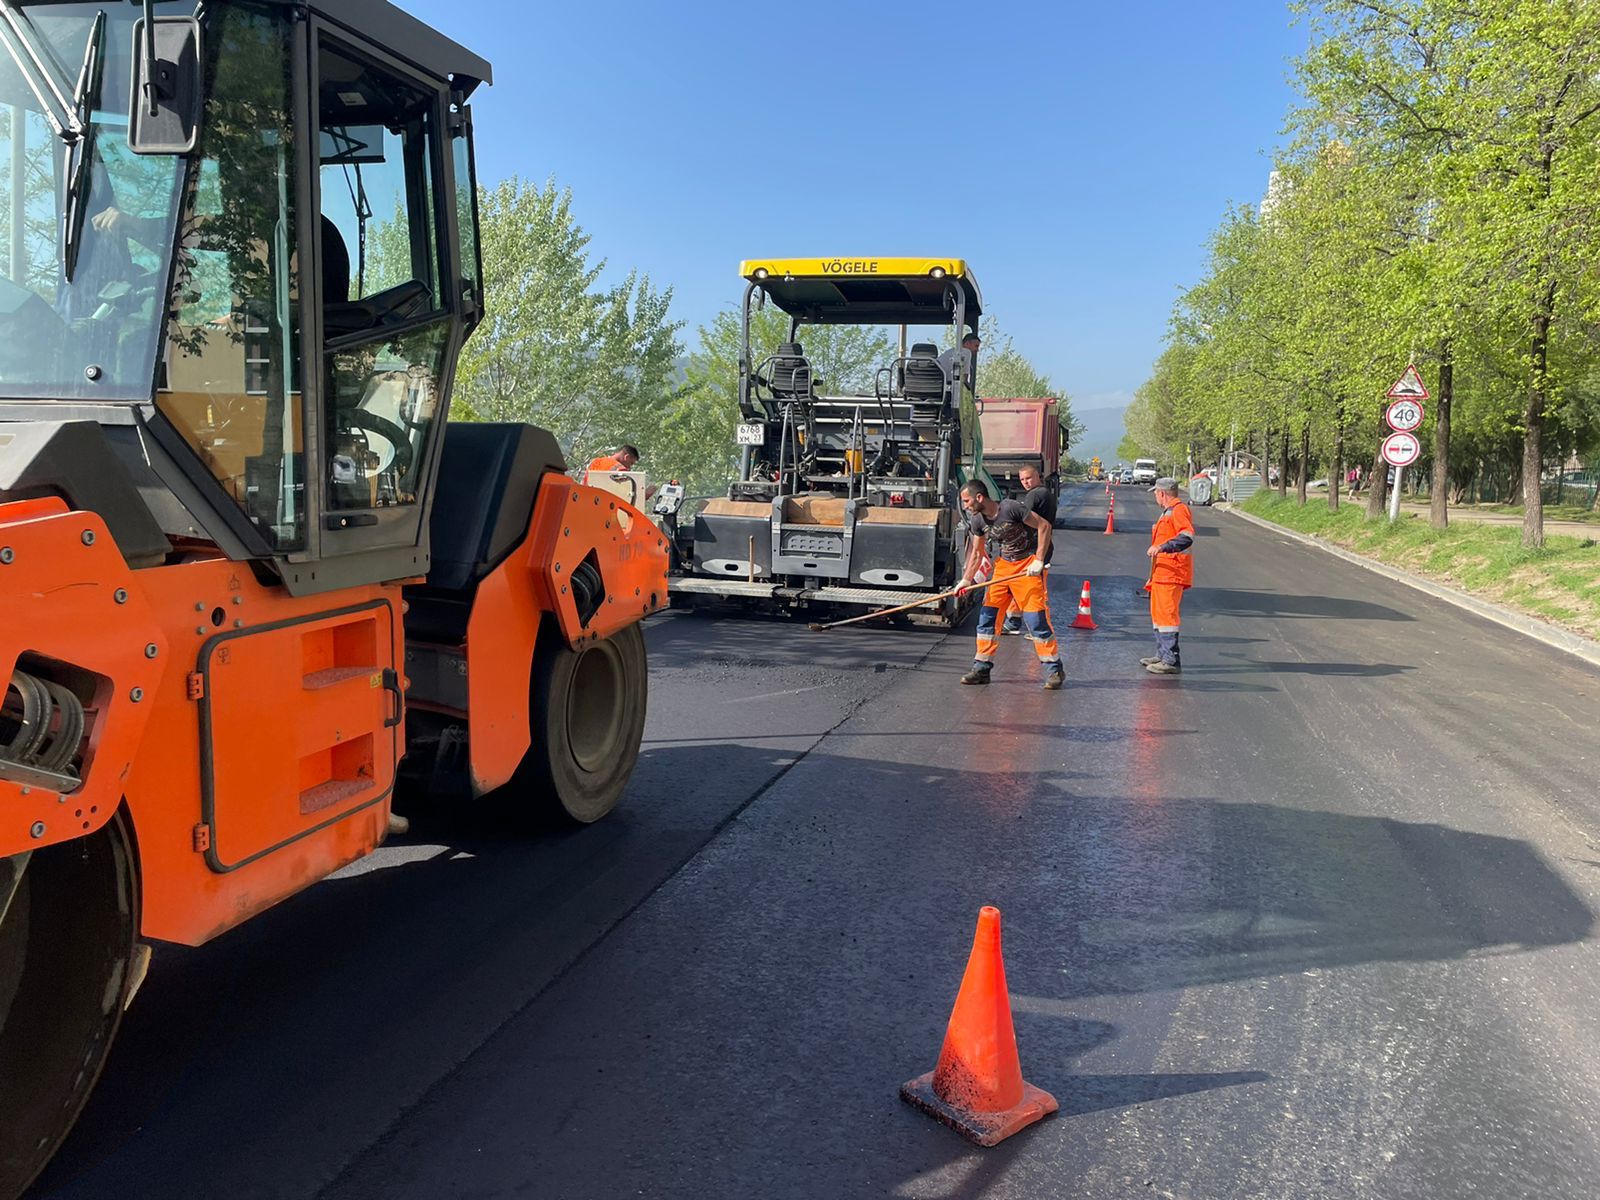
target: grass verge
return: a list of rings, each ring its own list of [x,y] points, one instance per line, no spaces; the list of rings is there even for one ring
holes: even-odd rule
[[[1324,496],[1300,506],[1292,496],[1281,501],[1274,493],[1262,492],[1240,506],[1250,514],[1297,531],[1315,535],[1351,551],[1447,583],[1480,598],[1499,603],[1590,638],[1600,639],[1600,546],[1594,538],[1550,535],[1543,549],[1529,550],[1520,546],[1520,528],[1463,522],[1436,532],[1425,519],[1407,515],[1392,523],[1385,518],[1367,522],[1363,504],[1342,503],[1338,511],[1329,511]]]

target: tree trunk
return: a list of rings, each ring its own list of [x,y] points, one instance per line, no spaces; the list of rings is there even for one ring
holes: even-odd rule
[[[1448,510],[1450,427],[1453,392],[1453,356],[1451,339],[1445,338],[1441,345],[1441,359],[1434,445],[1434,455],[1430,501],[1430,523],[1434,529],[1445,530],[1448,526]]]
[[[1340,491],[1343,482],[1344,466],[1344,431],[1342,421],[1336,426],[1333,459],[1329,474],[1328,505],[1330,511],[1337,511],[1340,503]]]
[[[1548,342],[1553,309],[1554,283],[1546,288],[1540,310],[1535,316],[1531,350],[1532,370],[1527,400],[1523,415],[1524,433],[1521,470],[1524,507],[1522,546],[1536,549],[1544,545],[1542,490],[1542,436],[1546,403]]]
[[[1281,434],[1277,491],[1280,500],[1285,499],[1287,494],[1287,482],[1289,470],[1289,434],[1286,427]]]
[[[1303,506],[1307,503],[1310,468],[1310,426],[1308,420],[1302,427],[1298,477],[1297,484],[1297,498],[1299,505]]]
[[[1377,425],[1379,449],[1375,450],[1367,500],[1366,515],[1368,519],[1376,519],[1384,514],[1387,498],[1387,477],[1388,465],[1382,457],[1381,444],[1386,434],[1387,424],[1384,415],[1384,408],[1380,407]]]

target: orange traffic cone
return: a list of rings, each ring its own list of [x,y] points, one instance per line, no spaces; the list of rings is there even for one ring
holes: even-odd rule
[[[1111,502],[1108,506],[1108,517],[1104,534],[1109,535],[1114,534],[1114,495]]]
[[[1089,580],[1084,580],[1077,615],[1068,627],[1093,630],[1098,628],[1092,617]]]
[[[1000,910],[986,905],[980,911],[972,949],[935,1070],[902,1085],[901,1098],[982,1146],[994,1145],[1058,1109],[1058,1102],[1048,1093],[1023,1081],[1010,1009],[1001,948]]]

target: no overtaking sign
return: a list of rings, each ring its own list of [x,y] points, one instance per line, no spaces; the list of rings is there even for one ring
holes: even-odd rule
[[[1383,442],[1381,451],[1384,461],[1390,465],[1400,468],[1408,466],[1417,460],[1421,452],[1421,445],[1417,438],[1409,432],[1400,431],[1393,433]]]

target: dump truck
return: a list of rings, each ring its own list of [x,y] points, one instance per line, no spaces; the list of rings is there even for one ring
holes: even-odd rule
[[[967,330],[976,333],[983,306],[979,286],[965,260],[948,258],[747,259],[739,270],[745,280],[738,386],[739,474],[727,493],[676,519],[679,568],[671,579],[672,604],[681,607],[717,607],[742,612],[855,612],[928,600],[906,614],[910,623],[947,625],[965,614],[972,597],[934,598],[957,582],[965,559],[967,533],[957,496],[964,479],[982,473],[982,440],[975,407],[975,361],[959,344],[941,352],[933,340],[917,340],[923,327],[948,330],[957,344]],[[900,354],[876,367],[870,388],[826,379],[804,351],[805,327],[836,324],[900,327]],[[787,341],[759,353],[751,344],[751,312],[770,302],[789,317]]]
[[[985,398],[978,402],[983,436],[985,466],[1006,497],[1019,498],[1024,492],[1018,477],[1022,469],[1031,466],[1039,473],[1042,484],[1050,493],[1052,508],[1059,502],[1061,457],[1069,444],[1069,430],[1061,421],[1059,401],[1055,398]]]
[[[198,946],[375,849],[400,822],[391,812],[400,772],[445,792],[593,822],[616,804],[637,758],[647,702],[642,618],[666,602],[667,542],[643,512],[569,478],[556,439],[531,425],[449,423],[452,376],[464,342],[484,315],[469,100],[490,64],[383,0],[4,4],[0,5],[0,209],[9,214],[0,314],[0,1198],[20,1195],[66,1135],[100,1071],[157,940]]]

